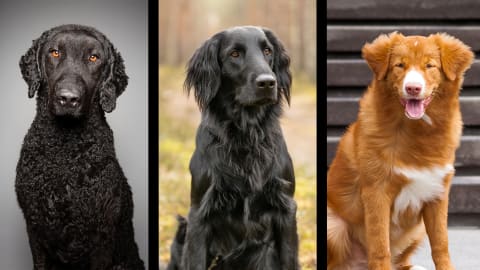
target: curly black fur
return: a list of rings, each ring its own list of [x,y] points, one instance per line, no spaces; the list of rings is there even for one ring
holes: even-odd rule
[[[129,80],[124,70],[123,60],[108,39],[94,28],[77,25],[63,25],[44,32],[41,37],[33,41],[32,47],[21,57],[20,66],[22,74],[29,87],[29,97],[33,97],[37,92],[37,111],[33,122],[24,140],[18,165],[15,187],[19,204],[24,214],[35,269],[144,269],[143,263],[139,256],[132,223],[133,211],[132,193],[115,155],[112,131],[106,121],[104,111],[111,112],[114,108],[116,99],[125,89]],[[104,56],[100,78],[92,92],[88,111],[81,117],[60,117],[52,113],[48,108],[51,97],[46,77],[44,47],[50,40],[66,33],[75,33],[92,37],[102,44]]]
[[[193,87],[196,100],[202,112],[202,121],[197,131],[196,148],[190,163],[190,171],[192,176],[191,191],[191,203],[185,240],[182,236],[182,229],[185,225],[181,222],[172,249],[174,253],[183,245],[182,258],[173,253],[171,265],[181,265],[180,269],[251,270],[281,269],[286,270],[298,269],[298,238],[296,228],[296,204],[293,199],[295,180],[292,163],[282,133],[279,122],[282,101],[290,101],[291,75],[289,69],[290,60],[283,46],[270,30],[256,27],[235,27],[216,34],[202,45],[193,55],[188,65],[185,87],[188,91]],[[267,83],[259,82],[259,78],[274,78]],[[272,86],[268,91],[264,85]]]

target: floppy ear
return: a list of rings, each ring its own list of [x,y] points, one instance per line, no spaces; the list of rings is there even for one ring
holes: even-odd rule
[[[290,92],[292,81],[292,76],[289,68],[290,66],[290,58],[287,53],[283,45],[278,38],[274,35],[272,31],[266,28],[262,28],[265,34],[270,42],[274,47],[274,55],[273,70],[276,75],[277,83],[279,92],[283,94],[288,104],[290,104]]]
[[[117,97],[121,95],[125,89],[128,83],[128,77],[125,72],[125,68],[123,59],[120,54],[111,44],[108,55],[110,55],[109,60],[107,64],[107,72],[106,77],[100,88],[100,104],[102,108],[105,112],[109,112],[113,111],[116,105],[116,101]]]
[[[387,73],[389,64],[391,48],[392,48],[394,44],[404,37],[401,33],[393,32],[387,35],[381,35],[375,39],[372,43],[366,43],[362,49],[362,56],[366,61],[370,68],[374,72],[376,80],[383,80]]]
[[[199,48],[195,52],[187,64],[187,72],[184,84],[184,88],[189,94],[192,87],[194,90],[194,95],[197,103],[201,111],[207,108],[212,99],[215,97],[220,87],[221,77],[221,68],[218,57],[222,33],[219,33],[209,39]]]
[[[459,40],[451,36],[444,33],[438,33],[433,35],[432,35],[434,39],[440,50],[440,54],[442,69],[448,79],[452,81],[459,77],[461,77],[465,71],[469,68],[472,63],[474,58],[474,54],[469,47]]]
[[[32,42],[33,44],[23,56],[21,56],[19,64],[21,71],[23,79],[26,81],[29,88],[28,93],[28,97],[32,98],[39,89],[43,81],[43,72],[41,71],[40,58],[40,52],[47,37],[50,33],[50,31],[46,31],[37,39]]]

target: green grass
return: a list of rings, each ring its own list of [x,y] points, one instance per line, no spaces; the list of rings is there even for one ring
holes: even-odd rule
[[[197,122],[192,120],[193,116],[188,113],[179,113],[186,109],[171,105],[173,99],[187,99],[187,95],[181,90],[184,77],[183,68],[161,67],[159,75],[160,84],[159,103],[159,122],[160,132],[159,143],[160,147],[159,152],[160,157],[159,172],[160,179],[159,184],[159,239],[160,247],[159,254],[161,262],[169,262],[169,248],[177,226],[175,215],[180,214],[186,216],[188,212],[190,193],[190,176],[188,168],[189,161],[195,146],[194,140]],[[303,270],[316,270],[316,173],[306,169],[306,164],[295,164],[296,184],[295,198],[298,206],[297,213],[297,221],[300,244],[300,260]],[[314,103],[316,92],[315,85],[303,79],[301,75],[294,75],[294,89],[303,89],[295,94],[310,95]]]

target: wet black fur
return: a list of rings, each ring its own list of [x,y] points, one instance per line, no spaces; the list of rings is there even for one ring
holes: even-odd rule
[[[105,36],[93,28],[79,25],[63,25],[44,32],[20,60],[20,66],[22,74],[29,87],[28,96],[33,97],[37,92],[37,108],[34,120],[24,140],[17,168],[15,187],[19,204],[24,214],[35,269],[144,269],[143,263],[139,256],[132,223],[133,211],[132,193],[115,155],[112,131],[106,121],[104,111],[110,112],[114,109],[116,98],[125,90],[128,81],[122,58]],[[104,47],[105,61],[102,74],[90,101],[89,108],[81,118],[57,117],[48,109],[49,91],[44,68],[45,55],[42,55],[42,50],[47,41],[54,37],[72,31],[81,32],[97,39]]]
[[[191,204],[184,243],[179,242],[185,224],[181,223],[174,243],[175,251],[183,245],[181,263],[178,255],[172,256],[171,264],[182,266],[174,269],[204,270],[209,268],[218,255],[215,270],[264,270],[275,269],[292,270],[299,269],[298,258],[298,238],[296,228],[296,204],[293,198],[295,183],[293,166],[282,133],[279,122],[283,101],[290,102],[291,75],[289,69],[290,59],[281,43],[270,30],[256,27],[237,27],[218,33],[208,40],[195,52],[188,64],[185,86],[187,90],[194,89],[194,95],[202,113],[202,120],[197,131],[195,151],[190,162],[191,181]],[[277,98],[273,103],[247,104],[239,96],[241,91],[258,94],[252,90],[252,81],[258,73],[251,72],[260,66],[268,67],[261,72],[273,73],[276,78]],[[232,39],[238,40],[242,55],[249,55],[240,61],[229,59]],[[271,55],[249,54],[264,49],[257,44],[269,44]],[[227,61],[236,61],[240,73],[229,70],[232,65]]]

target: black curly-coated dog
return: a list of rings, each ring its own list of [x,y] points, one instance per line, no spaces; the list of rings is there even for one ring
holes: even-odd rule
[[[194,88],[194,95],[202,113],[202,120],[197,131],[195,151],[190,162],[191,181],[191,205],[187,223],[181,220],[172,248],[172,259],[168,269],[203,270],[298,270],[298,239],[296,227],[296,204],[293,198],[295,183],[293,166],[281,130],[279,120],[282,111],[281,104],[290,100],[291,74],[289,70],[290,59],[278,38],[269,29],[247,26],[228,29],[213,36],[198,49],[189,61],[185,86],[187,90]],[[184,246],[179,260],[179,246]],[[186,236],[182,237],[186,228]]]
[[[111,112],[115,107],[116,99],[126,88],[128,79],[124,69],[123,59],[106,37],[93,28],[79,25],[63,25],[44,32],[20,60],[21,72],[29,87],[28,96],[33,97],[37,92],[37,108],[35,118],[24,140],[18,165],[15,187],[19,204],[24,213],[35,269],[144,269],[144,265],[139,256],[132,223],[133,209],[132,193],[115,155],[112,131],[106,121],[105,112]]]

